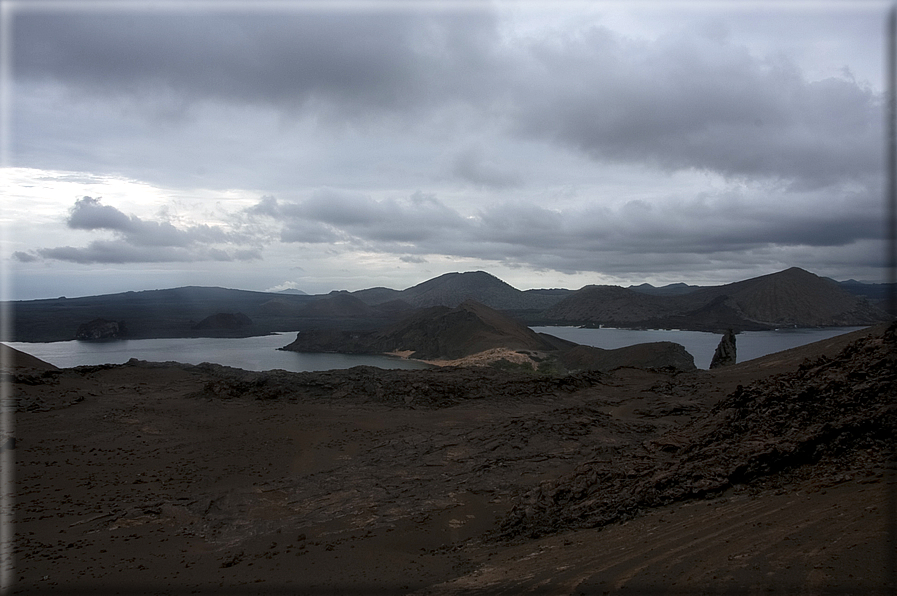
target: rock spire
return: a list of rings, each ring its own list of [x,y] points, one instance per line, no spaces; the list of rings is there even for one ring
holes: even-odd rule
[[[736,364],[736,340],[734,330],[728,329],[720,341],[711,360],[710,369]]]

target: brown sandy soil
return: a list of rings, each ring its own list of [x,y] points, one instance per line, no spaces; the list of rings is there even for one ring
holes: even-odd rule
[[[640,593],[646,590],[693,593],[734,590],[738,593],[886,593],[888,505],[893,483],[884,455],[871,450],[850,456],[848,467],[822,464],[733,487],[723,492],[652,508],[600,528],[559,530],[539,538],[501,538],[497,530],[526,492],[583,466],[648,458],[650,441],[704,415],[738,386],[796,367],[809,356],[838,352],[852,337],[725,369],[678,374],[629,368],[564,384],[530,386],[511,378],[494,396],[481,393],[464,373],[457,370],[324,373],[254,375],[217,367],[141,363],[51,371],[20,367],[7,377],[17,402],[15,460],[15,593],[111,592],[134,593],[289,591],[305,593]],[[451,378],[471,392],[469,398],[444,396]],[[404,389],[412,383],[414,392],[392,395],[384,386]],[[345,386],[340,379],[353,375],[358,378]]]
[[[550,594],[661,593],[701,594],[706,593],[749,594],[886,593],[886,513],[889,496],[882,469],[873,469],[856,476],[795,484],[786,490],[769,491],[754,495],[746,493],[664,507],[635,519],[604,528],[569,532],[515,546],[483,558],[475,572],[418,593],[423,594],[491,593],[498,594],[546,593]]]
[[[534,370],[538,367],[538,362],[530,356],[534,355],[544,358],[544,353],[513,350],[506,348],[493,348],[476,354],[453,360],[440,359],[432,360],[418,360],[434,366],[447,367],[460,366],[464,367],[477,366],[487,366],[498,361],[503,360],[515,364],[528,366]],[[388,355],[408,359],[414,352],[410,350],[385,353]]]

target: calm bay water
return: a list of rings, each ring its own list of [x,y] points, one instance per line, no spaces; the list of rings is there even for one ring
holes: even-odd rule
[[[549,334],[581,344],[607,349],[613,349],[641,343],[668,341],[681,344],[694,358],[695,364],[698,368],[707,369],[722,335],[704,332],[673,330],[636,330],[609,328],[592,329],[573,327],[532,327],[535,331]],[[787,328],[770,331],[743,332],[736,335],[737,362],[742,362],[784,350],[819,341],[864,328],[865,327]]]
[[[375,366],[380,368],[411,369],[427,368],[426,364],[383,356],[296,353],[276,350],[294,341],[295,332],[247,338],[202,338],[123,340],[103,342],[68,341],[45,343],[9,342],[13,347],[62,368],[84,365],[124,363],[131,358],[157,362],[174,361],[191,364],[210,362],[255,371],[280,369],[297,372],[342,369],[362,365]],[[699,368],[708,368],[721,335],[702,332],[674,330],[634,330],[609,328],[591,329],[572,327],[534,327],[534,331],[546,333],[581,344],[610,349],[641,343],[667,341],[679,343],[691,354]],[[741,333],[736,336],[738,362],[833,337],[863,327],[838,327],[833,328],[791,329]]]
[[[343,369],[363,365],[395,369],[411,369],[428,368],[426,364],[383,356],[296,353],[276,350],[294,341],[296,332],[245,338],[174,338],[106,341],[95,342],[71,341],[44,343],[8,342],[8,345],[62,368],[84,365],[125,363],[131,358],[156,362],[175,361],[190,364],[208,362],[255,371],[279,369],[295,372]]]

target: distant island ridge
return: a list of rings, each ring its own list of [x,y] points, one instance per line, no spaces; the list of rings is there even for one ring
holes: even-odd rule
[[[653,342],[610,350],[581,345],[544,333],[537,333],[518,321],[475,301],[469,300],[456,307],[436,306],[415,311],[412,315],[391,326],[375,331],[316,330],[298,333],[296,341],[280,349],[289,351],[318,353],[329,352],[356,354],[390,354],[427,361],[432,364],[458,366],[499,366],[539,371],[546,374],[564,374],[574,371],[601,371],[623,366],[643,368],[666,368],[684,371],[696,370],[694,359],[681,345],[671,342]]]
[[[467,300],[477,302],[528,326],[573,326],[692,330],[721,333],[730,328],[736,332],[787,327],[863,326],[891,320],[894,314],[884,311],[886,285],[835,281],[795,267],[784,271],[719,286],[693,286],[673,284],[659,288],[645,284],[630,287],[590,285],[577,290],[559,289],[519,290],[484,271],[445,274],[400,291],[381,287],[352,291],[336,291],[321,295],[198,287],[137,291],[87,297],[16,301],[8,303],[14,318],[9,341],[40,342],[73,340],[81,327],[98,320],[116,323],[127,330],[126,338],[203,337],[245,337],[275,332],[336,330],[360,332],[380,331],[413,315],[417,310],[438,307],[456,308]]]

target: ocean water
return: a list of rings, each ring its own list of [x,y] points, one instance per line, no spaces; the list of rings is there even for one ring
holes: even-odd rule
[[[641,343],[668,341],[681,344],[693,357],[697,368],[708,369],[713,355],[722,335],[704,332],[675,330],[637,330],[610,328],[592,329],[588,328],[548,326],[544,327],[532,327],[535,331],[548,334],[581,344],[607,349],[613,349]],[[865,327],[827,327],[825,328],[785,328],[776,330],[743,332],[736,335],[737,362],[743,362],[773,353],[819,341],[864,328]]]
[[[295,340],[295,331],[264,336],[244,338],[200,338],[123,340],[95,342],[73,341],[43,343],[9,342],[11,346],[61,368],[109,363],[120,364],[132,358],[157,362],[174,361],[191,364],[210,362],[255,371],[279,369],[296,372],[341,369],[364,365],[388,369],[413,369],[428,368],[426,364],[384,356],[297,353],[276,350]],[[637,330],[606,328],[551,327],[533,327],[534,331],[546,333],[581,344],[610,349],[647,342],[668,341],[679,343],[692,355],[698,368],[708,368],[721,335],[703,332],[672,330]],[[740,333],[736,336],[737,360],[741,362],[776,352],[840,335],[863,327],[835,327],[829,328],[791,329]]]
[[[122,364],[131,358],[159,362],[174,361],[188,364],[213,363],[254,371],[281,369],[296,372],[342,369],[363,365],[389,369],[412,369],[429,368],[426,364],[384,356],[297,353],[277,350],[292,342],[296,336],[295,331],[247,338],[177,338],[101,341],[97,342],[69,341],[43,343],[7,342],[10,346],[62,368],[84,365],[108,364]]]

